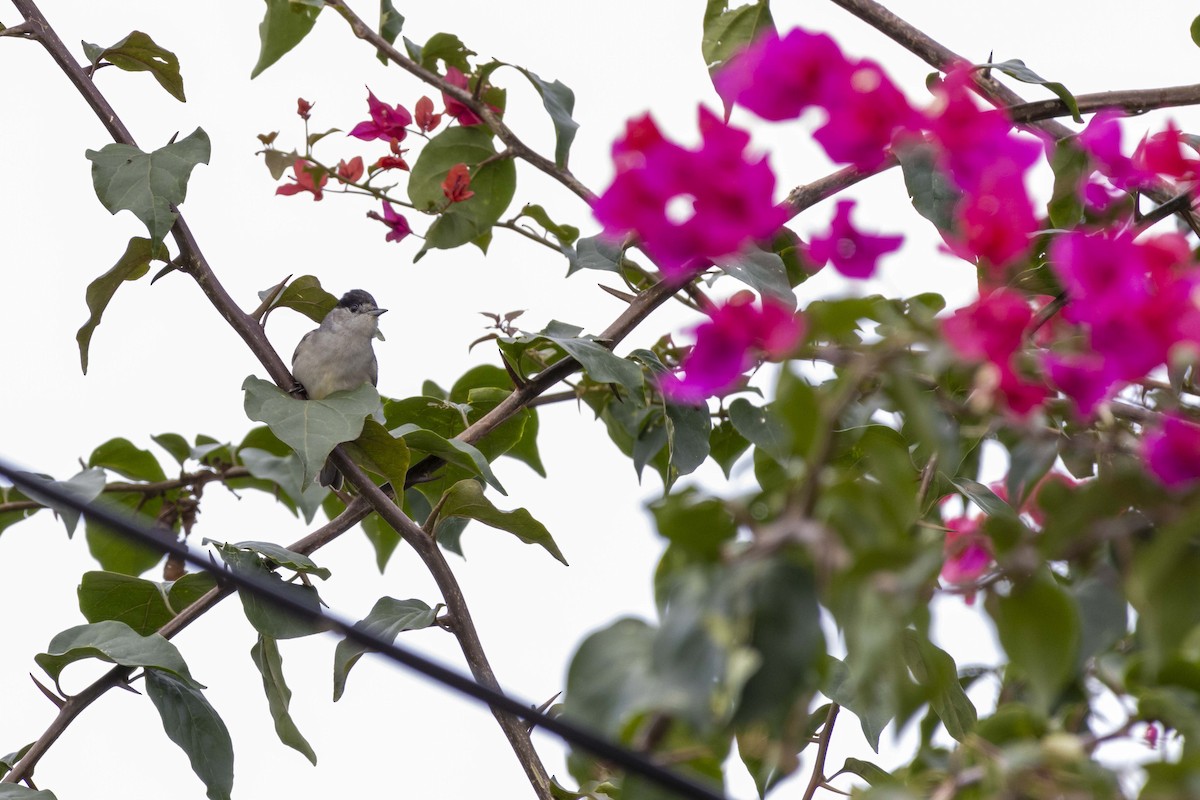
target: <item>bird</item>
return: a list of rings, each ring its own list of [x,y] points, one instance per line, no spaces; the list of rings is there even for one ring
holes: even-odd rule
[[[305,334],[298,343],[292,359],[292,371],[294,377],[309,399],[320,400],[338,391],[355,389],[368,382],[373,386],[377,385],[378,367],[372,341],[379,333],[378,318],[388,310],[379,308],[373,296],[364,290],[354,289],[344,294],[333,309],[326,314],[318,328]],[[343,477],[331,461],[327,461],[317,476],[321,486],[341,489]]]

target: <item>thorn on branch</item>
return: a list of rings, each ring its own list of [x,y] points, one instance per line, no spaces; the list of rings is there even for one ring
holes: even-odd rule
[[[31,672],[29,675],[31,679],[44,696],[52,702],[57,708],[61,709],[64,705],[66,701],[41,683],[37,679]]]
[[[637,299],[636,295],[630,294],[602,284],[598,284],[599,288],[611,295],[631,305]]]
[[[33,26],[27,21],[14,26],[8,27],[4,27],[0,26],[0,37],[9,36],[9,37],[30,38],[28,39],[36,38],[36,32]]]

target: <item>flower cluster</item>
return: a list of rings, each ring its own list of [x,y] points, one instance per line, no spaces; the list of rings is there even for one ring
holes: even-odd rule
[[[959,310],[943,321],[942,332],[950,346],[964,359],[989,363],[994,377],[989,387],[998,392],[1008,407],[1018,414],[1026,414],[1041,404],[1048,392],[1040,382],[1029,380],[1018,371],[1018,356],[1023,349],[1026,330],[1033,318],[1033,311],[1023,295],[1013,290],[997,289],[982,297],[976,302]]]
[[[628,123],[625,136],[612,146],[617,173],[609,189],[593,203],[593,212],[609,236],[622,237],[636,230],[643,248],[670,278],[689,278],[712,260],[739,251],[749,240],[770,237],[786,219],[786,212],[774,205],[775,178],[764,158],[749,160],[745,152],[750,137],[746,133],[728,125],[706,108],[700,107],[699,124],[703,144],[692,151],[666,139],[649,115]]]
[[[803,319],[775,301],[764,299],[760,307],[753,304],[754,294],[744,291],[736,294],[726,303],[709,311],[710,319],[695,328],[696,343],[686,361],[685,372],[682,378],[670,373],[663,376],[660,386],[665,396],[677,402],[693,404],[702,403],[708,397],[726,392],[738,386],[744,372],[752,367],[760,357],[779,358],[789,354],[800,340],[804,331]]]

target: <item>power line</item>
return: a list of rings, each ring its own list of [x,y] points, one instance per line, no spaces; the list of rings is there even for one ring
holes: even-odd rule
[[[290,613],[324,624],[347,638],[456,691],[511,714],[547,731],[603,760],[611,762],[689,800],[726,800],[723,796],[683,775],[655,764],[645,756],[564,718],[553,717],[499,691],[483,685],[463,673],[432,661],[409,649],[385,640],[339,616],[305,604],[256,574],[220,568],[213,563],[208,555],[194,552],[185,544],[167,540],[124,507],[83,501],[60,488],[0,460],[0,473],[19,488],[33,495],[50,500],[54,507],[63,507],[79,512],[92,521],[141,543],[173,556],[213,575],[220,582],[265,599]]]

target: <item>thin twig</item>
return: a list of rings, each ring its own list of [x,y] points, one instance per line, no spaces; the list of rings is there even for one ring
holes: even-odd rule
[[[812,800],[816,792],[826,781],[824,775],[826,759],[835,723],[840,707],[837,703],[831,703],[818,740],[818,749],[809,782],[801,800]]]

